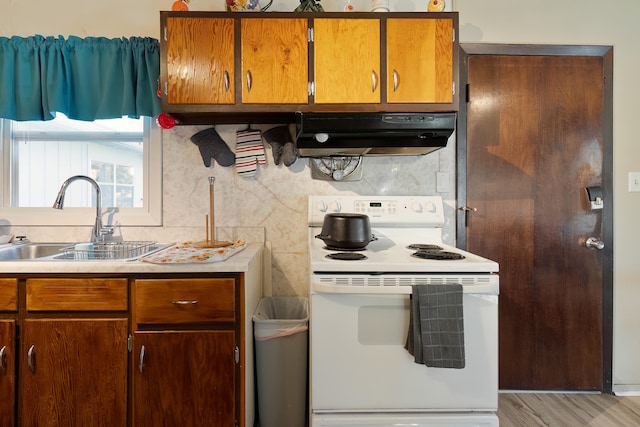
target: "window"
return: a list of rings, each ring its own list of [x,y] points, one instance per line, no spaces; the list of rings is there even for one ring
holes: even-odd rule
[[[85,175],[94,179],[100,186],[103,211],[122,226],[161,225],[161,132],[152,122],[151,118],[99,120],[91,122],[71,120],[59,113],[53,121],[18,122],[7,120],[0,120],[3,161],[1,165],[1,183],[2,205],[0,209],[0,218],[14,225],[77,225],[90,223],[96,215],[87,213],[96,203],[94,189],[85,181],[75,181],[67,188],[64,211],[56,211],[51,208],[61,184],[72,175]]]

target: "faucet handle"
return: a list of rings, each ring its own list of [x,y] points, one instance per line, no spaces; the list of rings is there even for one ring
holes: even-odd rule
[[[112,226],[104,226],[106,227],[102,227],[99,231],[99,235],[100,237],[103,242],[106,236],[110,236],[114,234],[114,227]]]

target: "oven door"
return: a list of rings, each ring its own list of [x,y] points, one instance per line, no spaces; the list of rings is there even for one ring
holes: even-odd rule
[[[465,352],[465,369],[432,368],[414,362],[413,357],[404,347],[407,335],[409,319],[409,295],[405,294],[407,287],[399,287],[398,293],[391,293],[387,287],[377,294],[375,288],[364,293],[361,288],[351,295],[345,287],[338,293],[311,291],[310,341],[311,385],[310,400],[313,413],[358,412],[426,412],[496,411],[498,402],[498,297],[496,293],[469,293],[466,289],[463,297]]]

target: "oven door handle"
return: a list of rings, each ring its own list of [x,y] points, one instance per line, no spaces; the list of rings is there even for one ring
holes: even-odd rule
[[[350,286],[319,283],[313,283],[313,290],[318,293],[343,294],[385,294],[408,295],[412,293],[412,289],[411,286],[391,286],[387,285],[383,286],[356,286],[350,285]]]
[[[338,285],[313,282],[313,291],[317,293],[330,294],[368,294],[391,295],[408,295],[412,294],[412,286],[400,285],[395,286],[391,285],[371,286]],[[499,295],[499,287],[498,283],[483,283],[463,286],[463,293],[468,294],[480,294]]]

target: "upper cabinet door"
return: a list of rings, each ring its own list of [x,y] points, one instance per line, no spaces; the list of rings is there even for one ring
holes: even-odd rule
[[[226,18],[168,17],[166,23],[167,75],[168,77],[166,93],[168,104],[235,104],[234,89],[234,18]]]
[[[315,104],[355,104],[380,103],[380,21],[376,19],[353,19],[315,18],[314,22],[315,84]]]
[[[453,103],[453,19],[433,19],[389,18],[387,24],[387,101],[391,103]]]
[[[242,78],[242,102],[246,104],[308,104],[308,19],[292,19],[246,18],[241,20]]]

